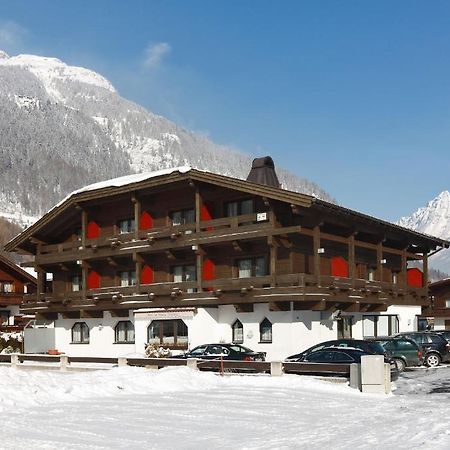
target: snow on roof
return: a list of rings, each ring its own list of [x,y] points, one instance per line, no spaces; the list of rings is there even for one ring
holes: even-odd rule
[[[152,178],[170,174],[175,172],[186,173],[193,169],[189,166],[181,166],[174,168],[166,169],[150,172],[133,174],[112,179],[106,180],[85,186],[68,194],[67,196],[48,211],[47,214],[64,203],[73,196],[80,193],[109,188],[114,187],[120,187],[139,182],[145,181]]]

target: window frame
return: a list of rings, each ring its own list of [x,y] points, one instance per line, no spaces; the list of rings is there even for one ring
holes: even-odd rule
[[[271,321],[266,317],[260,322],[259,327],[260,338],[259,343],[272,343],[273,341],[273,325]],[[270,325],[269,330],[270,328],[270,339],[268,338],[263,337],[264,331],[264,326],[266,325],[268,324]]]
[[[238,319],[236,319],[231,326],[232,332],[232,342],[235,344],[243,344],[244,342],[244,328],[242,322]],[[238,329],[239,331],[240,329],[241,337],[240,339],[236,337]]]
[[[124,218],[117,221],[117,226],[119,234],[120,235],[134,233],[136,229],[136,222],[134,217],[126,217],[128,218]],[[122,226],[123,224],[127,224],[126,231],[122,230]]]
[[[189,330],[187,324],[181,319],[157,319],[151,321],[147,327],[147,343],[150,344],[160,346],[171,349],[187,349],[189,342]],[[156,325],[157,323],[159,327],[159,343],[150,342],[150,330],[152,326]],[[171,325],[173,336],[173,343],[164,342],[164,335],[168,327],[170,328]],[[179,337],[185,338],[185,342],[179,343],[178,340]],[[181,334],[180,332],[186,330],[186,335]]]
[[[243,258],[239,258],[235,260],[235,266],[237,278],[244,278],[262,277],[270,275],[270,270],[268,262],[268,258],[267,255],[259,255],[253,256]],[[240,267],[240,263],[245,261],[250,261],[251,265],[251,273],[250,277],[241,277],[240,275],[241,271]],[[257,275],[257,266],[256,261],[262,259],[264,263],[264,275]]]
[[[385,334],[378,335],[378,327],[379,317],[388,317],[388,332],[387,337],[399,332],[399,318],[397,314],[381,314],[379,315],[367,314],[362,315],[363,335],[363,339],[382,336],[386,336]],[[374,334],[370,335],[365,333],[365,318],[373,318],[374,330]],[[393,317],[396,322],[395,330],[393,329],[392,322]]]
[[[130,320],[123,320],[117,322],[114,328],[115,339],[114,343],[117,344],[134,344],[135,342],[135,327],[132,321]],[[122,331],[118,328],[123,324],[127,325],[125,328],[124,332],[125,336],[125,340],[118,340],[119,332]],[[132,330],[133,334],[133,340],[129,340],[129,334]],[[131,327],[127,326],[131,324]]]
[[[85,322],[75,322],[72,327],[71,330],[71,344],[89,344],[90,342],[90,329],[87,323]],[[78,325],[80,328],[79,332],[80,334],[80,340],[78,341],[74,339],[74,330]],[[86,331],[87,333],[87,339],[86,336]]]
[[[256,205],[255,198],[249,197],[251,198],[246,198],[230,201],[225,202],[224,205],[224,217],[235,217],[243,215],[252,214],[256,213]],[[243,208],[243,203],[251,200],[252,204],[252,212],[243,214],[242,210]],[[232,205],[236,205],[237,214],[229,214],[229,206]]]
[[[82,281],[82,274],[76,274],[70,276],[69,285],[70,283],[70,291],[73,292],[80,292],[83,290]],[[78,283],[76,284],[74,281],[76,277],[78,279]],[[75,286],[77,286],[77,289],[75,289]]]
[[[129,270],[124,270],[118,271],[119,285],[121,287],[133,287],[137,285],[136,273],[136,269],[127,269]],[[122,282],[125,278],[122,278],[122,274],[127,274],[127,280],[126,278],[127,284],[123,286]],[[134,278],[133,275],[132,275],[134,272]],[[133,282],[134,279],[134,284]]]
[[[191,224],[195,224],[196,220],[196,217],[195,208],[191,207],[193,208],[186,208],[174,210],[169,212],[170,221],[172,226],[182,226]],[[174,215],[176,214],[179,213],[181,217],[180,223],[174,223]],[[188,213],[193,213],[193,220],[188,222],[187,223],[188,216],[187,218]]]

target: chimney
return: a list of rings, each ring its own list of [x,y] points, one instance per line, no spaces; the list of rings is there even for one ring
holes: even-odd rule
[[[247,180],[255,183],[262,184],[279,188],[280,184],[277,176],[275,170],[274,162],[270,156],[265,156],[267,157],[255,158],[253,161],[251,170],[247,178]]]

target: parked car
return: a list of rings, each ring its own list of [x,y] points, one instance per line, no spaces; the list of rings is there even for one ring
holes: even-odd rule
[[[450,343],[450,330],[434,330],[433,333],[440,335],[446,339],[448,343],[449,341]]]
[[[396,365],[399,372],[403,372],[406,367],[421,366],[424,361],[422,348],[414,341],[405,337],[399,337],[395,338],[389,337],[379,337],[372,340],[381,344],[386,351],[390,354]]]
[[[326,365],[328,366],[326,372],[328,374],[332,374],[329,369],[329,365],[338,364],[350,364],[355,363],[360,364],[362,355],[372,355],[375,353],[369,353],[358,348],[346,347],[325,347],[322,349],[305,354],[296,362],[303,363],[314,363]],[[391,368],[391,380],[396,380],[398,377],[398,370],[394,361],[385,356],[384,357],[385,362],[389,363]],[[321,373],[320,366],[315,373]]]
[[[424,355],[424,363],[429,367],[436,367],[442,363],[440,362],[450,362],[450,345],[444,337],[435,333],[427,332],[403,332],[395,335],[395,337],[405,337],[412,340],[422,348]]]
[[[344,339],[338,339],[324,342],[315,345],[300,353],[293,355],[289,356],[286,360],[292,362],[303,360],[305,356],[311,353],[322,350],[326,348],[354,348],[362,350],[369,354],[380,354],[384,355],[389,356],[381,345],[380,343],[368,340]]]
[[[216,359],[232,360],[249,361],[265,361],[265,352],[256,352],[241,345],[237,344],[206,344],[198,346],[191,350],[181,355],[174,356],[174,358],[194,358],[211,360]]]

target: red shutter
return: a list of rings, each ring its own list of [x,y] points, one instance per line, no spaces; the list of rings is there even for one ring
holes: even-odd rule
[[[414,287],[419,288],[423,287],[423,274],[421,270],[417,268],[411,268],[407,270],[407,285],[411,287]]]
[[[348,278],[349,276],[349,270],[348,263],[344,258],[340,256],[336,256],[331,259],[331,272],[332,276],[337,277],[341,277]]]
[[[153,219],[151,215],[151,214],[146,211],[143,211],[140,218],[140,230],[147,230],[153,228]]]
[[[141,283],[144,284],[152,284],[154,279],[154,275],[153,270],[150,266],[146,265],[142,268],[141,277]]]
[[[87,226],[87,239],[94,239],[100,237],[100,228],[98,224],[94,221],[90,221]]]
[[[101,278],[99,274],[95,271],[89,271],[88,275],[87,284],[88,289],[97,289],[101,287]]]
[[[216,279],[215,278],[215,266],[214,262],[210,259],[205,259],[203,262],[202,272],[202,276],[203,280],[207,281]],[[206,289],[209,291],[212,291],[213,289],[214,288],[210,287]]]
[[[206,202],[202,204],[201,209],[201,221],[208,221],[213,219],[213,215],[212,213],[213,209],[213,205],[210,203]],[[209,231],[213,230],[213,228],[208,226],[207,231]]]

